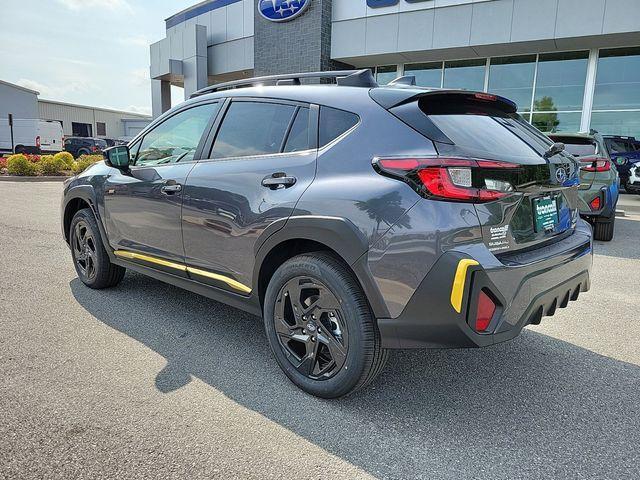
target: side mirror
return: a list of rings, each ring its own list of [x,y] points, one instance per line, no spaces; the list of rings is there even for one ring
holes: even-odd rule
[[[103,151],[103,155],[105,158],[105,162],[108,166],[116,168],[122,170],[128,169],[129,165],[130,153],[129,149],[127,145],[119,145],[108,148]]]

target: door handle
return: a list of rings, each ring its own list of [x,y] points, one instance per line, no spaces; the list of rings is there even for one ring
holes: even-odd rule
[[[279,189],[292,187],[297,181],[296,177],[288,176],[283,172],[278,172],[266,177],[262,181],[262,186],[264,186],[274,190]]]
[[[182,190],[182,186],[181,184],[172,182],[172,183],[167,182],[167,184],[163,185],[161,188],[161,192],[165,194],[170,195],[180,192]]]

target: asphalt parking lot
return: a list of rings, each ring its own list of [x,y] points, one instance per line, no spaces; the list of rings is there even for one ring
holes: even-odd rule
[[[85,288],[76,277],[68,250],[61,237],[58,211],[61,183],[1,183],[0,191],[0,478],[431,478],[593,478],[606,479],[638,478],[640,466],[640,196],[624,196],[621,205],[629,216],[619,219],[613,243],[597,243],[591,292],[537,327],[529,327],[513,342],[481,350],[395,352],[373,387],[341,401],[324,401],[306,395],[289,383],[270,356],[260,320],[231,308],[137,274],[128,274],[116,289],[98,292]]]

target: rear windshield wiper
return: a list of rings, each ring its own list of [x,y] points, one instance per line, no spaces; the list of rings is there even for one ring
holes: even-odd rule
[[[557,142],[552,145],[543,155],[545,159],[548,159],[564,151],[565,149],[565,144],[563,143]]]

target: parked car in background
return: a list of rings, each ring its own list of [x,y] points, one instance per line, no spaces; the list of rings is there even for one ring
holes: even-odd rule
[[[326,398],[342,397],[370,383],[383,368],[389,348],[485,347],[513,338],[528,324],[538,324],[590,288],[592,229],[578,215],[579,162],[518,116],[514,102],[482,92],[412,88],[409,76],[401,86],[378,87],[369,70],[267,77],[274,86],[254,87],[266,79],[250,79],[209,87],[159,117],[127,146],[111,147],[105,158],[65,184],[60,222],[80,281],[97,290],[119,284],[127,268],[263,316],[266,338],[280,367],[293,383],[309,393]],[[336,78],[338,85],[301,85],[300,78]]]
[[[111,147],[119,145],[124,145],[128,142],[127,141],[119,139],[107,138],[103,138],[107,144],[107,147]]]
[[[640,186],[634,183],[638,177],[634,174],[634,180],[630,182],[631,170],[637,171],[637,168],[640,164],[640,142],[635,137],[607,135],[603,137],[609,154],[619,174],[621,186],[629,193],[640,193]]]
[[[66,137],[64,143],[64,149],[76,158],[84,154],[99,154],[108,147],[106,141],[100,138],[84,137]]]
[[[549,137],[556,142],[562,142],[565,146],[565,151],[571,154],[581,162],[579,195],[580,205],[580,215],[584,218],[593,226],[595,240],[608,241],[613,239],[615,224],[615,212],[619,196],[619,178],[616,168],[612,166],[612,162],[605,144],[603,137],[596,132],[588,134],[584,133],[576,133],[550,134]]]
[[[26,153],[30,154],[51,153],[61,152],[63,148],[63,130],[61,125],[58,121],[53,121],[33,119],[19,119],[13,118],[13,144],[15,153]],[[11,133],[11,128],[7,118],[0,118],[0,151],[10,152],[12,148]]]

